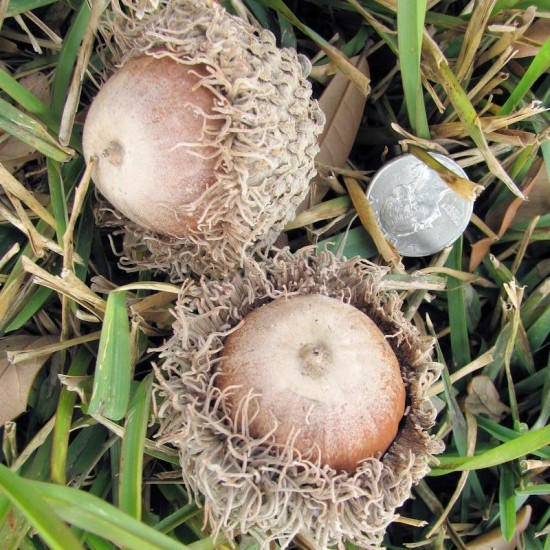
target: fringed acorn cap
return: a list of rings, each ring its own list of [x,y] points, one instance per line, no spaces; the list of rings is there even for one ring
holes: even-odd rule
[[[284,548],[299,534],[313,548],[342,547],[345,539],[366,548],[379,546],[389,523],[396,517],[395,510],[410,496],[411,486],[427,474],[429,457],[442,450],[442,443],[428,432],[434,423],[436,413],[427,396],[427,391],[439,374],[439,365],[431,360],[432,343],[423,338],[401,313],[401,302],[396,292],[384,290],[382,277],[388,270],[359,259],[341,261],[327,251],[315,257],[306,249],[293,254],[285,250],[259,263],[247,262],[244,273],[222,283],[204,279],[183,284],[175,312],[174,335],[160,351],[161,362],[157,369],[161,397],[159,441],[175,445],[179,449],[184,483],[197,502],[204,496],[205,519],[215,534],[222,532],[230,538],[239,533],[249,533],[258,539],[263,548],[276,539]],[[321,295],[350,305],[369,317],[383,333],[397,360],[406,394],[406,408],[396,436],[385,453],[367,457],[352,471],[330,468],[316,455],[301,452],[301,446],[295,444],[308,420],[309,410],[296,418],[295,430],[283,441],[275,433],[259,434],[251,426],[263,402],[261,393],[251,391],[234,404],[234,388],[218,383],[226,346],[231,336],[247,325],[248,316],[266,304],[305,295]],[[334,326],[335,338],[343,336]]]
[[[272,32],[256,29],[240,18],[229,14],[215,2],[195,0],[161,0],[136,14],[136,2],[126,1],[124,9],[114,0],[113,11],[101,30],[118,71],[137,65],[144,56],[184,65],[181,91],[208,92],[211,102],[201,95],[201,103],[191,114],[204,122],[193,143],[187,134],[169,150],[171,155],[187,155],[178,170],[184,181],[190,171],[188,158],[211,162],[212,170],[205,178],[197,196],[178,202],[176,189],[163,200],[164,215],[180,219],[192,218],[193,223],[162,232],[152,230],[128,219],[132,215],[106,205],[99,222],[118,229],[126,235],[121,263],[129,269],[149,268],[167,271],[173,281],[183,280],[187,271],[223,276],[242,266],[246,256],[265,249],[273,243],[306,195],[309,182],[314,175],[314,158],[318,151],[317,139],[324,125],[324,115],[312,97],[311,85],[306,79],[311,67],[308,60],[291,49],[278,49]],[[92,142],[97,128],[105,128],[102,121],[83,136],[87,160],[93,155],[99,157],[94,172],[96,180],[110,157],[120,163],[119,146],[112,156],[108,147],[97,152],[85,144]],[[152,185],[151,204],[162,195],[163,178],[161,170],[146,183]],[[144,199],[136,210],[139,218],[149,206]],[[151,80],[161,79],[168,69],[163,68]],[[129,115],[118,124],[124,126],[132,122]],[[173,157],[167,157],[172,165],[179,161]],[[129,202],[134,191],[128,189]],[[180,104],[191,101],[182,97]],[[144,152],[137,161],[148,155]]]

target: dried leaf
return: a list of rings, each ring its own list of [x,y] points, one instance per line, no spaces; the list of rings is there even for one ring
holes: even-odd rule
[[[521,534],[525,531],[529,524],[531,518],[532,508],[527,505],[518,511],[516,518],[516,527],[514,535],[510,541],[505,540],[500,526],[478,537],[471,542],[467,544],[467,550],[485,550],[489,549],[496,550],[515,550],[518,546],[518,540]]]
[[[466,411],[476,416],[482,414],[486,415],[496,422],[500,421],[502,415],[510,411],[509,407],[502,403],[500,399],[499,394],[495,386],[489,377],[484,375],[480,375],[473,378],[467,387],[468,395],[465,400],[464,404]]]
[[[500,227],[496,233],[500,239],[506,232],[514,220],[518,210],[522,205],[530,203],[514,196],[510,203],[503,204],[504,211],[498,210],[492,214],[491,219],[487,221],[488,225],[495,225],[500,219]],[[472,250],[470,258],[469,271],[472,271],[476,269],[490,250],[491,245],[495,243],[495,240],[491,238],[484,238],[472,245]],[[535,175],[525,178],[528,182],[526,186],[522,188],[523,193],[528,197],[539,176],[541,171],[545,172],[542,159],[535,163],[532,169]]]
[[[27,406],[28,395],[36,375],[50,356],[42,356],[16,364],[11,363],[7,356],[7,351],[37,349],[57,341],[57,337],[49,336],[40,337],[28,335],[8,336],[0,341],[0,424],[2,425],[6,422],[14,419],[26,410]]]
[[[516,223],[526,222],[532,220],[534,216],[547,214],[550,210],[550,182],[548,178],[548,171],[546,171],[543,165],[534,179],[533,184],[529,191],[528,200],[520,205],[513,222]]]
[[[319,139],[320,151],[315,160],[331,166],[341,167],[345,165],[355,140],[366,102],[366,96],[340,71],[325,89],[319,100],[319,105],[326,117],[326,123],[323,133]],[[368,77],[369,73],[368,64],[364,56],[357,56],[351,60],[356,68]]]
[[[343,72],[338,72],[326,88],[319,100],[319,105],[326,117],[326,123],[323,133],[319,139],[320,150],[316,158],[316,162],[335,167],[344,167],[354,144],[366,103],[366,97],[356,85],[350,81]],[[328,190],[330,186],[318,175],[312,182],[312,193],[307,203],[311,206],[317,205],[322,199]],[[350,61],[365,76],[369,76],[368,64],[364,56],[357,56]]]
[[[550,19],[539,19],[534,22],[520,39],[512,44],[517,51],[514,58],[534,57],[550,34]]]
[[[501,30],[502,34],[500,38],[486,51],[477,59],[476,65],[479,66],[484,64],[494,57],[499,55],[510,47],[514,41],[521,38],[523,34],[527,31],[534,19],[536,12],[536,6],[529,6],[527,9],[517,12],[517,16],[514,20],[510,21],[511,25],[506,29]],[[489,25],[489,30],[497,30],[491,25]]]
[[[50,78],[46,73],[39,71],[27,75],[18,80],[20,84],[44,104],[49,104],[51,92],[50,85]]]

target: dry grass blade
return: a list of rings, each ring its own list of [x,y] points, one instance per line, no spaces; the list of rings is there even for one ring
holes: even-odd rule
[[[515,17],[520,20],[521,24],[518,26],[510,25],[509,30],[505,31],[502,35],[488,50],[478,57],[477,62],[478,66],[501,54],[510,48],[514,42],[524,34],[532,23],[536,13],[536,7],[532,6],[519,13],[519,17]]]
[[[420,138],[409,132],[393,121],[390,126],[395,132],[405,138],[399,142],[401,146],[415,145],[424,150],[437,152],[448,156],[448,151],[441,145],[435,141],[427,139]]]
[[[481,192],[483,188],[467,179],[460,177],[428,153],[415,145],[410,145],[410,152],[427,165],[433,170],[437,172],[441,179],[449,186],[451,190],[470,202],[474,202],[476,198]]]
[[[71,137],[74,122],[77,110],[82,85],[93,49],[96,33],[100,20],[102,14],[110,0],[99,0],[92,3],[90,19],[83,38],[76,66],[73,74],[73,78],[64,107],[59,135],[60,144],[68,145]]]
[[[496,288],[497,286],[495,283],[477,274],[469,273],[442,266],[441,267],[435,266],[420,269],[417,273],[422,274],[432,274],[434,273],[447,275],[468,284],[474,284],[486,288]]]
[[[453,384],[462,379],[492,363],[493,362],[496,349],[494,346],[488,350],[471,362],[450,375],[450,380]],[[444,383],[441,380],[431,387],[428,393],[432,397],[441,393],[444,391]]]
[[[87,194],[92,172],[96,160],[94,157],[87,165],[81,181],[76,190],[75,193],[71,215],[67,227],[63,236],[63,263],[64,269],[73,269],[73,264],[74,252],[73,245],[74,231],[76,226],[76,222],[81,212],[84,201]]]
[[[457,80],[450,67],[445,57],[431,36],[425,33],[423,43],[424,60],[439,83],[445,90],[459,117],[464,124],[472,138],[483,155],[492,174],[502,181],[514,194],[524,200],[524,196],[490,150],[483,132],[478,115],[469,100],[466,93]]]
[[[285,226],[285,231],[307,226],[319,221],[336,218],[340,216],[344,215],[348,212],[351,205],[351,200],[346,196],[325,201],[307,210],[302,212],[291,222]]]
[[[14,243],[9,249],[0,259],[0,272],[6,265],[6,264],[20,252],[20,247],[19,243]]]
[[[371,206],[364,192],[357,181],[353,178],[345,177],[344,180],[352,201],[362,224],[371,236],[379,252],[386,261],[391,264],[394,269],[399,272],[403,272],[403,267],[400,255],[390,242],[385,238],[376,220],[376,218]]]
[[[388,37],[392,36],[397,33],[380,22],[367,10],[356,0],[347,0],[349,4],[353,6],[363,17],[368,23],[371,26],[382,36],[386,35]],[[393,5],[391,9],[394,13],[397,9],[397,6]],[[394,51],[397,51],[396,45],[397,46],[396,42],[394,42]],[[379,3],[383,4],[385,3],[379,0]]]
[[[95,332],[86,335],[77,337],[72,339],[53,343],[45,345],[48,341],[51,342],[56,337],[48,337],[47,341],[42,341],[40,347],[33,346],[32,350],[26,351],[21,348],[5,352],[6,357],[9,363],[13,365],[49,356],[57,352],[98,340],[100,336],[100,332]]]
[[[66,270],[61,277],[52,275],[25,256],[21,258],[23,270],[33,275],[34,282],[51,289],[73,300],[81,305],[99,318],[101,318],[106,308],[106,302],[94,293],[81,281],[73,274]]]
[[[22,202],[41,219],[55,229],[55,219],[49,211],[9,172],[0,163],[0,184],[4,189],[7,192],[11,194]]]
[[[464,38],[459,56],[455,64],[455,74],[459,83],[462,83],[466,80],[473,69],[475,59],[478,54],[478,49],[484,37],[486,27],[497,0],[490,0],[477,3],[475,7],[465,33]]]
[[[35,227],[29,218],[18,199],[15,198],[8,194],[16,213],[12,212],[7,208],[0,204],[0,215],[3,219],[22,232],[27,238],[33,254],[37,257],[43,257],[47,249],[61,255],[62,251],[61,247],[55,242],[41,234]]]
[[[509,115],[503,115],[479,117],[478,122],[479,126],[485,135],[496,141],[496,133],[501,131],[514,132],[508,129],[510,126],[526,120],[536,115],[543,113],[546,109],[537,105],[529,105]],[[468,129],[464,123],[459,121],[436,124],[431,127],[433,136],[438,139],[458,139],[467,137],[469,133]]]

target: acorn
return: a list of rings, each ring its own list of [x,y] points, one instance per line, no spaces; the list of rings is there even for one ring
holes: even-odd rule
[[[314,158],[318,151],[317,139],[323,128],[325,118],[313,97],[307,76],[311,68],[308,59],[289,48],[279,49],[270,30],[259,31],[239,17],[228,14],[218,3],[194,0],[162,1],[139,15],[130,1],[128,14],[115,2],[102,28],[114,70],[92,102],[84,126],[83,145],[86,162],[96,158],[91,177],[107,202],[99,219],[102,224],[116,227],[125,234],[122,265],[165,270],[173,281],[183,280],[189,271],[223,276],[242,266],[245,257],[267,249],[273,243],[306,195],[310,179],[315,175]]]
[[[424,338],[402,314],[400,296],[384,287],[382,279],[388,270],[360,259],[340,260],[327,251],[315,257],[308,248],[292,254],[286,249],[258,262],[247,260],[244,271],[222,282],[203,279],[184,284],[175,311],[174,334],[162,349],[157,374],[159,385],[159,440],[179,449],[184,484],[199,503],[203,497],[205,517],[215,535],[221,531],[230,539],[237,533],[250,533],[264,549],[273,541],[286,548],[298,534],[312,548],[342,547],[346,539],[363,548],[379,547],[388,524],[395,518],[395,511],[410,495],[411,487],[429,471],[429,458],[443,449],[441,441],[429,433],[437,415],[426,393],[439,374],[440,366],[431,359],[433,342]]]
[[[252,311],[243,320],[243,324],[226,338],[216,381],[217,386],[226,394],[226,404],[235,422],[249,394],[258,394],[257,412],[250,420],[248,429],[252,436],[260,439],[271,433],[276,443],[284,445],[295,435],[293,446],[301,455],[337,470],[353,472],[364,458],[383,454],[394,439],[405,410],[405,389],[396,355],[378,326],[362,311],[337,299],[318,294],[308,294],[298,296],[282,297]]]

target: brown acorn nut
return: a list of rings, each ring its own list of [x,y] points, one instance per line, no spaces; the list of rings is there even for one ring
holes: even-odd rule
[[[169,57],[142,56],[128,62],[105,83],[91,105],[84,127],[83,146],[86,159],[97,157],[92,176],[99,190],[122,214],[143,227],[167,235],[184,238],[190,227],[195,227],[205,208],[196,202],[207,188],[215,182],[215,171],[216,160],[211,147],[201,145],[207,135],[219,131],[220,123],[211,122],[215,98],[211,91],[198,85],[200,78],[207,74],[204,66],[179,63]],[[185,144],[197,144],[191,148]]]
[[[253,311],[244,318],[243,325],[226,338],[216,383],[224,393],[226,402],[230,405],[234,421],[249,393],[259,395],[258,402],[249,404],[251,422],[249,428],[251,435],[259,439],[273,433],[277,443],[283,445],[292,439],[295,450],[315,461],[320,454],[320,462],[338,470],[354,471],[362,459],[383,454],[394,439],[405,408],[405,390],[396,356],[378,327],[367,315],[352,306],[334,298],[315,294],[278,299]]]

